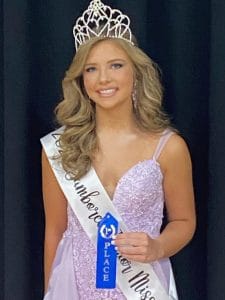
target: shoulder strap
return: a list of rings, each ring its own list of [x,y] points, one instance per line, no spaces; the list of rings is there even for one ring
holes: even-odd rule
[[[163,131],[162,135],[159,140],[158,144],[154,153],[153,157],[156,161],[158,159],[164,147],[171,135],[175,134],[174,133],[172,130],[168,129],[167,129]]]

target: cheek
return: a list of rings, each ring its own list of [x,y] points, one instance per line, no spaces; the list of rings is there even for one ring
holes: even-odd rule
[[[123,80],[123,85],[126,87],[127,91],[132,92],[133,90],[134,83],[133,76],[129,73],[128,73],[124,75]]]
[[[90,90],[93,84],[91,78],[90,80],[89,76],[84,76],[83,79],[84,87],[87,92]]]
[[[134,80],[134,74],[132,69],[128,69],[123,75],[123,83],[126,84],[127,88],[131,88],[129,89],[133,90]]]

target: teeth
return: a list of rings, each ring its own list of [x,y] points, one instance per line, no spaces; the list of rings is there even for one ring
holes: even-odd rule
[[[109,95],[115,92],[115,89],[108,89],[106,90],[102,90],[98,91],[101,92],[99,93],[105,95]]]

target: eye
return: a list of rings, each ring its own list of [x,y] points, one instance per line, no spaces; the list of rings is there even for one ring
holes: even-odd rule
[[[97,69],[94,67],[87,67],[86,69],[85,67],[85,72],[89,73],[92,72],[93,72]]]
[[[123,67],[123,64],[121,63],[113,63],[112,65],[112,69],[119,69]]]

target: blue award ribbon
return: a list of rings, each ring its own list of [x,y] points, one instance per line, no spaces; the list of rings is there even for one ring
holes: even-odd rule
[[[96,288],[108,289],[112,289],[116,287],[116,271],[117,255],[117,251],[115,250],[115,246],[111,244],[112,237],[117,234],[118,230],[118,221],[108,212],[98,224],[97,248],[97,254],[96,277]]]

